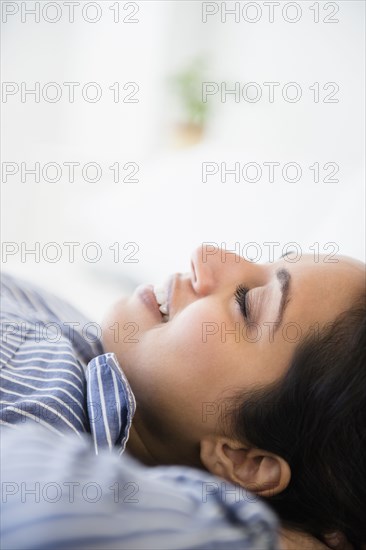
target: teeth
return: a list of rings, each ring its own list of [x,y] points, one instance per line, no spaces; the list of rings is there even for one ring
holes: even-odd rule
[[[168,315],[168,307],[167,303],[160,305],[159,309],[162,314],[167,315]]]
[[[167,301],[167,293],[164,287],[154,287],[154,291],[157,301],[159,305],[165,304]]]
[[[154,292],[157,302],[159,305],[159,309],[162,314],[162,316],[163,322],[167,322],[169,320],[168,299],[167,290],[163,287],[158,286],[154,287]]]

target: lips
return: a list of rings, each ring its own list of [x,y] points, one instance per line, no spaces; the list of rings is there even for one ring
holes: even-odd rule
[[[172,275],[163,286],[149,285],[138,287],[137,292],[138,296],[155,315],[159,320],[161,322],[166,323],[171,319],[172,313],[172,299],[173,289],[177,275]]]
[[[163,321],[162,320],[162,315],[159,309],[159,305],[157,302],[153,289],[153,285],[142,285],[137,288],[136,292],[138,297],[154,315],[159,322]]]

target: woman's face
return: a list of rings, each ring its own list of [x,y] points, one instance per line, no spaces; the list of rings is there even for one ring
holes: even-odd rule
[[[139,287],[130,298],[123,298],[114,305],[103,321],[103,344],[106,351],[115,352],[136,396],[137,408],[127,449],[146,462],[199,464],[199,449],[202,438],[221,429],[218,421],[226,399],[241,389],[268,384],[284,374],[300,341],[310,334],[315,338],[324,325],[333,321],[342,311],[346,310],[364,289],[365,281],[364,264],[346,257],[333,258],[333,263],[327,262],[325,256],[320,256],[315,264],[313,255],[303,256],[298,262],[291,262],[291,254],[273,263],[255,264],[225,250],[208,248],[204,245],[193,252],[190,272],[174,275],[165,282],[169,297],[169,320],[165,323],[150,286]]]

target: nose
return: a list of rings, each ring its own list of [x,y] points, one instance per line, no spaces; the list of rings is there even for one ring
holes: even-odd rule
[[[205,296],[213,292],[222,286],[229,285],[236,285],[240,282],[244,282],[253,284],[255,280],[259,278],[260,266],[254,264],[246,260],[241,256],[210,243],[204,243],[195,249],[191,256],[192,278],[192,285],[195,292],[200,296]]]

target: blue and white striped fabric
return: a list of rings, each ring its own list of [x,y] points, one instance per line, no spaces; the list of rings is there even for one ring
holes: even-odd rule
[[[84,433],[81,439],[68,434],[61,438],[39,426],[29,424],[19,431],[3,428],[0,471],[2,483],[0,545],[5,550],[183,550],[278,550],[277,519],[255,496],[239,492],[231,485],[202,471],[178,466],[149,468],[141,465],[126,454],[121,456],[115,451],[100,450],[99,455],[95,456],[90,438]]]
[[[25,281],[3,274],[1,284],[1,346],[0,361],[1,395],[0,419],[1,425],[1,548],[22,550],[169,549],[251,549],[278,550],[277,519],[263,502],[204,472],[182,467],[146,468],[123,453],[136,407],[133,394],[114,353],[104,353],[98,334],[98,327],[86,319],[69,304]]]
[[[92,434],[96,454],[101,447],[118,447],[121,454],[124,450],[135,409],[135,398],[114,353],[104,353],[98,335],[99,327],[85,318],[73,307],[50,293],[43,291],[35,285],[2,273],[1,282],[1,340],[0,363],[1,394],[0,399],[0,423],[15,428],[24,423],[35,422],[42,425],[50,431],[63,437],[66,433],[71,432],[79,436],[85,431]]]

